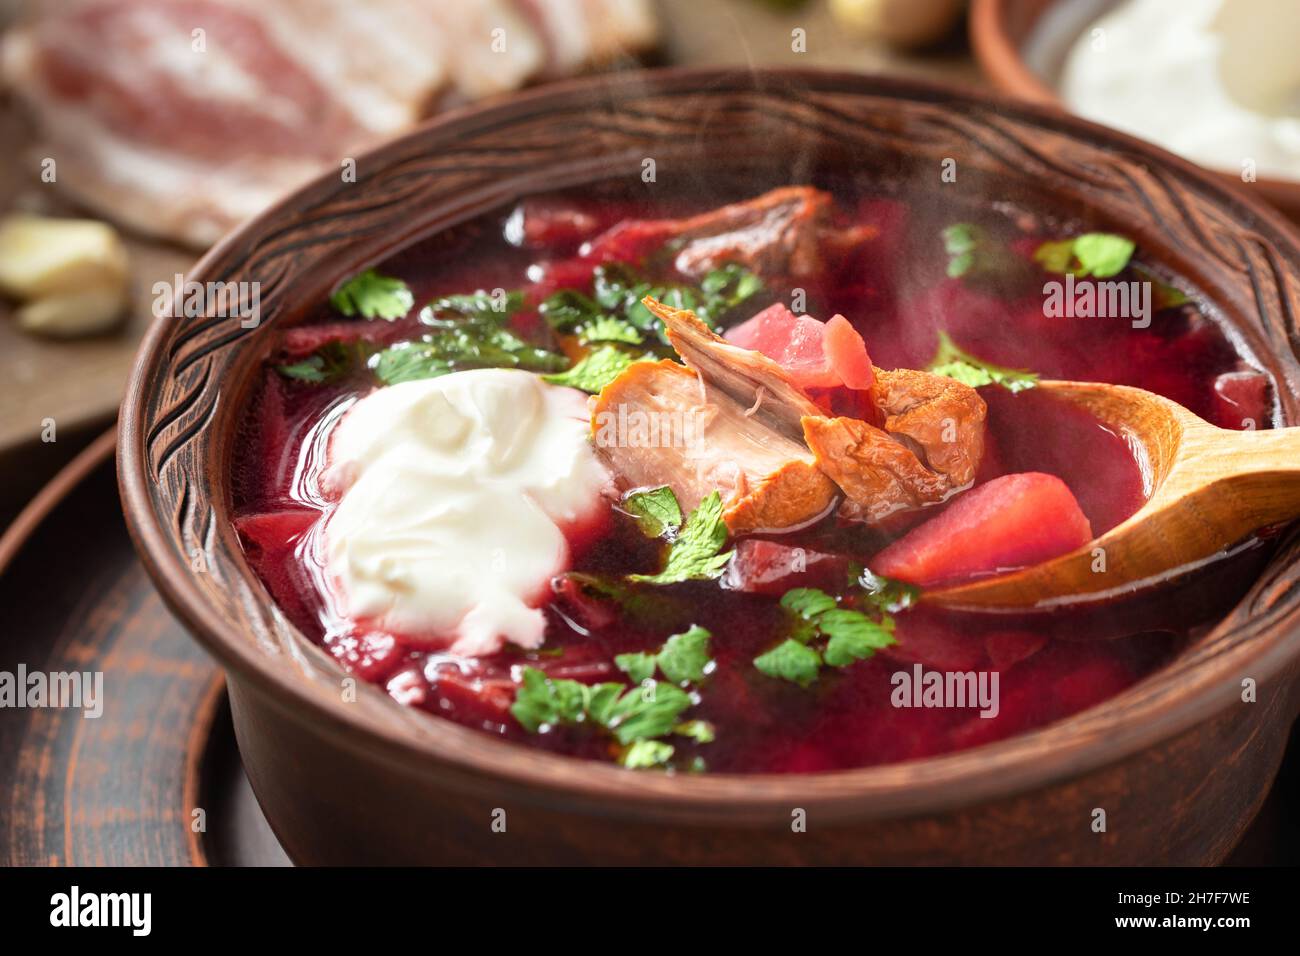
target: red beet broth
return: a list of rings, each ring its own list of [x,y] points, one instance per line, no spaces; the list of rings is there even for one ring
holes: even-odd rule
[[[345,319],[324,303],[286,332],[247,411],[233,466],[233,514],[250,562],[289,619],[351,672],[386,689],[397,701],[489,733],[564,754],[610,761],[615,751],[610,738],[580,724],[529,734],[509,713],[523,665],[585,683],[628,680],[612,661],[618,653],[658,649],[667,637],[695,623],[711,631],[714,666],[687,717],[712,723],[717,737],[707,744],[674,737],[674,769],[703,765],[710,773],[809,772],[867,766],[939,754],[1003,738],[1049,723],[1104,701],[1168,661],[1192,634],[1233,603],[1246,579],[1226,584],[1190,619],[1175,620],[1172,591],[1146,596],[1142,615],[1118,605],[1090,616],[1082,642],[1075,621],[1013,621],[911,609],[895,614],[897,645],[845,668],[829,669],[809,688],[769,678],[754,668],[753,659],[779,641],[784,619],[777,600],[791,586],[817,586],[835,594],[848,590],[848,559],[870,563],[871,555],[931,512],[904,517],[887,531],[849,526],[831,516],[803,532],[746,539],[724,578],[661,587],[665,601],[650,626],[594,608],[571,583],[557,581],[542,653],[508,649],[487,659],[459,659],[410,635],[360,634],[325,609],[321,569],[306,561],[304,542],[328,506],[317,485],[329,428],[371,384],[359,375],[326,385],[292,381],[271,367],[306,356],[325,341],[363,337],[390,343],[420,335],[415,315],[393,323]],[[1046,377],[1130,383],[1163,394],[1223,427],[1273,424],[1268,382],[1238,355],[1217,324],[1192,302],[1159,311],[1149,329],[1133,329],[1126,320],[1045,318],[1040,275],[983,288],[944,275],[948,259],[938,235],[953,221],[975,222],[1011,247],[1076,233],[1079,228],[1020,210],[970,209],[938,215],[905,194],[838,198],[842,217],[880,230],[866,253],[797,285],[807,291],[809,313],[822,319],[843,313],[863,336],[878,367],[926,367],[941,328],[972,353],[1000,365],[1030,368]],[[524,290],[525,306],[511,318],[512,328],[539,345],[555,347],[535,305],[558,288],[590,288],[591,265],[580,260],[582,243],[625,220],[699,211],[698,206],[595,199],[589,194],[540,198],[416,244],[377,268],[410,284],[417,306],[436,296],[498,287]],[[1069,485],[1097,535],[1121,521],[1143,501],[1141,477],[1124,442],[1089,417],[1029,390],[1016,395],[994,386],[979,389],[989,408],[986,450],[976,484],[1006,474],[1035,470],[1057,475]],[[891,705],[891,676],[916,664],[929,671],[997,671],[1000,683],[999,714],[986,720],[973,708],[902,708]],[[611,575],[657,570],[659,547],[616,511],[607,529],[594,540],[574,543],[574,571]],[[645,269],[645,250],[630,242],[607,253]],[[800,572],[782,565],[792,545],[812,556]],[[735,591],[738,575],[758,592]]]

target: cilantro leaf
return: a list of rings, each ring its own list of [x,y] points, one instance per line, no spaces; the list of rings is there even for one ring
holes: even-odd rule
[[[642,334],[635,328],[625,321],[608,315],[602,315],[580,328],[578,333],[580,343],[585,344],[601,342],[621,343],[631,345],[640,345],[644,340]]]
[[[615,656],[615,663],[634,682],[640,684],[653,677],[657,667],[672,684],[699,683],[704,679],[712,663],[709,646],[711,632],[697,625],[693,625],[686,631],[669,637],[657,654],[642,652],[625,653]]]
[[[734,552],[721,550],[727,539],[727,529],[722,517],[722,505],[720,493],[716,490],[703,499],[700,504],[687,518],[679,534],[670,546],[663,570],[656,574],[634,574],[629,576],[630,580],[659,584],[669,584],[690,580],[711,579],[719,576]]]
[[[684,691],[670,684],[650,680],[626,691],[611,707],[605,726],[612,731],[618,741],[625,746],[639,740],[667,735],[678,722],[678,718],[692,703],[690,696]]]
[[[383,276],[370,269],[350,278],[331,295],[330,300],[335,309],[345,316],[360,315],[367,319],[381,318],[392,321],[401,318],[409,312],[414,303],[413,295],[405,282],[398,278]]]
[[[675,751],[672,745],[656,740],[644,740],[634,742],[622,755],[620,759],[621,765],[629,769],[646,769],[667,764]]]
[[[626,690],[625,685],[613,681],[588,686],[586,709],[588,717],[596,724],[603,727],[607,725],[612,717],[613,711],[621,695]]]
[[[552,679],[539,669],[526,666],[511,712],[523,727],[531,733],[537,733],[542,726],[578,723],[587,711],[588,687],[579,682],[565,679]]]
[[[819,673],[822,662],[821,655],[814,649],[794,639],[788,639],[753,660],[754,665],[761,672],[770,677],[782,679],[793,682],[805,687],[815,681]]]
[[[1121,272],[1129,263],[1136,246],[1133,240],[1114,234],[1094,232],[1082,234],[1071,239],[1049,241],[1040,244],[1033,257],[1046,271],[1058,274],[1072,274],[1079,277],[1109,278]]]
[[[795,620],[793,635],[782,644],[755,659],[754,664],[763,673],[805,685],[815,680],[822,665],[841,667],[872,656],[875,651],[894,643],[892,618],[883,613],[877,622],[862,611],[841,606],[836,598],[819,589],[800,588],[787,591],[779,603]],[[820,652],[810,644],[821,637],[827,641]],[[807,654],[798,654],[793,647],[803,648]]]
[[[500,324],[501,320],[517,311],[523,305],[523,292],[516,290],[508,292],[479,290],[473,293],[447,295],[432,302],[420,312],[420,322],[425,325],[442,326],[467,320],[473,322],[488,324]]]
[[[683,519],[679,504],[670,486],[663,486],[651,490],[632,492],[623,499],[622,508],[635,518],[640,529],[647,537],[654,538],[662,537],[665,533],[674,532],[680,527]]]
[[[945,250],[949,257],[946,273],[950,278],[959,278],[969,282],[986,282],[999,279],[1016,279],[1029,272],[1026,262],[1003,243],[991,235],[980,226],[968,223],[955,223],[943,229],[941,234]]]
[[[819,589],[811,588],[798,588],[785,592],[780,601],[781,606],[805,620],[812,620],[824,612],[835,608],[837,604],[836,599]]]
[[[321,345],[313,354],[295,363],[277,366],[276,371],[284,377],[314,384],[323,384],[337,381],[365,367],[372,349],[364,342],[345,342],[336,340]]]
[[[985,361],[962,350],[944,330],[939,332],[939,347],[928,368],[931,373],[948,377],[972,387],[978,387],[997,384],[1014,393],[1035,387],[1039,378],[1038,374],[1027,370],[1004,367]]]
[[[618,668],[627,674],[630,680],[635,684],[639,684],[653,677],[657,666],[656,656],[646,652],[634,652],[616,655],[615,663]]]
[[[615,604],[632,621],[642,627],[684,627],[690,623],[691,611],[680,599],[659,588],[641,587],[621,576],[603,575],[569,571],[562,577],[577,589],[580,602],[597,602]]]
[[[374,372],[381,382],[390,385],[402,382],[434,377],[469,368],[501,367],[543,372],[555,371],[564,366],[566,360],[563,356],[530,345],[509,330],[497,325],[463,320],[435,330],[419,341],[397,344],[381,351],[373,364]]]
[[[919,599],[922,591],[919,587],[876,574],[865,568],[858,568],[852,576],[852,582],[862,588],[868,602],[883,611],[891,613],[904,610],[914,605]]]
[[[857,660],[869,658],[878,650],[896,643],[891,631],[883,625],[872,620],[860,611],[840,608],[824,612],[816,619],[819,630],[829,638],[823,656],[826,664],[836,667],[843,667]]]
[[[568,370],[542,376],[546,381],[552,384],[570,387],[594,394],[598,393],[617,378],[632,364],[637,360],[627,353],[612,346],[607,345],[590,352]]]
[[[658,666],[668,680],[675,684],[698,683],[703,680],[712,662],[709,645],[711,635],[709,631],[697,625],[693,625],[685,632],[670,636],[657,656]]]

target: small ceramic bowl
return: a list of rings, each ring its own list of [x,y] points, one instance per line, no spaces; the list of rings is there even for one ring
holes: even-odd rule
[[[1069,0],[1070,10],[1065,10],[1068,0],[973,0],[969,19],[972,47],[981,69],[997,89],[1012,96],[1031,102],[1067,109],[1053,85],[1052,77],[1060,68],[1072,43],[1089,24],[1115,4],[1118,0]],[[1235,188],[1256,193],[1294,220],[1300,221],[1300,181],[1261,177],[1247,186],[1235,172],[1214,171],[1214,175]],[[1036,55],[1031,59],[1026,54],[1031,37],[1035,38]]]
[[[1286,539],[1246,599],[1169,666],[1094,709],[1010,740],[930,759],[837,773],[745,776],[638,773],[522,747],[406,708],[364,683],[351,694],[335,664],[286,622],[245,560],[231,526],[228,475],[239,414],[276,335],[343,277],[412,241],[533,193],[616,180],[640,190],[644,158],[655,158],[658,181],[707,195],[716,177],[748,177],[757,192],[778,184],[814,182],[846,168],[870,179],[938,175],[946,159],[957,158],[961,185],[997,201],[1030,204],[1126,233],[1194,286],[1278,385],[1280,421],[1299,422],[1300,247],[1285,221],[1182,160],[1126,136],[1038,107],[903,80],[810,71],[670,71],[571,82],[448,115],[357,160],[357,182],[329,175],[281,201],[202,258],[191,280],[260,281],[262,322],[253,328],[217,315],[159,320],[144,342],[123,403],[119,463],[125,510],[143,561],[174,612],[225,667],[239,746],[256,796],[287,852],[299,863],[1212,863],[1226,856],[1261,804],[1278,766],[1300,699],[1300,540]],[[1257,702],[1241,700],[1245,679],[1257,682]]]

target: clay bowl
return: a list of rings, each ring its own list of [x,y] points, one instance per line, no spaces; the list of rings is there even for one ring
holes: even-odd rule
[[[1281,421],[1300,422],[1300,367],[1290,343],[1300,342],[1300,247],[1285,221],[1190,164],[1123,135],[1041,108],[898,79],[809,71],[670,71],[570,82],[446,116],[359,159],[356,184],[329,176],[292,195],[221,243],[194,268],[194,280],[261,281],[262,324],[253,329],[217,315],[158,321],[143,344],[123,403],[119,463],[125,509],[144,563],[174,612],[225,667],[239,746],[255,792],[285,849],[298,863],[577,862],[650,863],[1211,863],[1223,859],[1258,809],[1279,765],[1300,698],[1300,538],[1286,539],[1248,597],[1170,666],[1095,709],[1014,739],[942,757],[862,770],[800,776],[662,775],[627,771],[527,749],[401,707],[368,684],[350,694],[335,664],[286,623],[245,561],[228,519],[227,476],[239,413],[274,336],[343,277],[410,241],[538,191],[616,181],[643,192],[643,158],[655,158],[658,181],[707,194],[718,176],[744,176],[759,190],[849,169],[864,177],[938,176],[943,158],[958,157],[962,187],[999,200],[1041,204],[1099,227],[1121,228],[1198,289],[1278,383]],[[1255,679],[1259,702],[1241,703],[1244,678]],[[1107,832],[1091,829],[1096,807],[1107,813]],[[798,810],[806,813],[806,833],[791,830]]]
[[[1026,101],[1067,109],[1051,82],[1071,44],[1092,21],[1116,4],[1115,0],[973,0],[969,21],[972,46],[981,69],[998,90]],[[1243,183],[1238,172],[1213,171],[1213,175],[1234,188],[1254,192],[1296,221],[1300,222],[1300,181],[1263,177],[1249,184]],[[1027,59],[1026,52],[1031,37],[1037,37],[1035,56]]]

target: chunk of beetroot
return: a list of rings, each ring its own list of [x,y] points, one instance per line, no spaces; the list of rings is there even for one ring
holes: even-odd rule
[[[1088,542],[1093,536],[1089,523],[1069,488],[1057,476],[1033,472],[1003,476],[964,494],[938,515],[881,551],[870,564],[874,572],[924,587],[952,583],[976,576],[1025,567],[1064,554]]]
[[[843,316],[837,315],[825,323],[806,315],[796,315],[782,304],[777,303],[761,311],[748,320],[727,330],[723,337],[736,346],[759,352],[781,365],[797,385],[806,389],[827,389],[834,388],[869,389],[874,381],[872,365],[863,338]]]
[[[735,554],[728,566],[722,582],[729,589],[750,593],[779,595],[794,587],[835,587],[846,581],[849,561],[847,557],[791,546],[770,540],[749,538],[739,542],[735,549]]]

